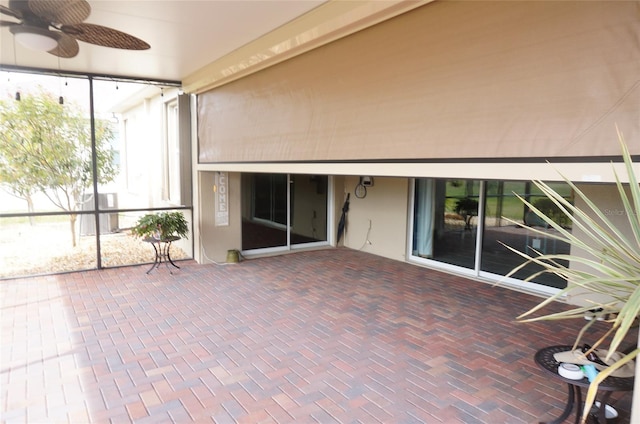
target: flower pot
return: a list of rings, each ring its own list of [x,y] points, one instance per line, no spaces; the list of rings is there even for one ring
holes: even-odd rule
[[[239,261],[239,251],[234,249],[227,251],[227,257],[226,262],[229,263],[238,263]]]

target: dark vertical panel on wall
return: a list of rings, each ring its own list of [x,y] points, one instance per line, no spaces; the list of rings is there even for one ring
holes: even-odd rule
[[[179,140],[181,156],[180,155],[181,185],[180,190],[183,206],[193,206],[192,179],[192,147],[191,134],[192,130],[191,123],[191,111],[190,96],[187,94],[180,94],[178,97],[178,116]]]
[[[198,107],[199,159],[200,163],[299,160],[457,158],[568,157],[620,154],[615,129],[617,124],[629,140],[640,138],[640,8],[638,2],[498,2],[436,2],[199,96]],[[634,154],[640,153],[640,143],[635,143]]]

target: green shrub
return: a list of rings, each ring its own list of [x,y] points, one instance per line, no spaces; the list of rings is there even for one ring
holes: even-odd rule
[[[140,218],[131,230],[133,235],[139,237],[154,237],[162,240],[172,236],[182,237],[186,237],[189,231],[188,224],[182,212],[163,212],[156,214],[147,214]]]

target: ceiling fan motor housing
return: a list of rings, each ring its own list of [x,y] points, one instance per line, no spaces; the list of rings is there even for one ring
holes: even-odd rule
[[[1,26],[8,26],[11,32],[20,43],[26,47],[41,51],[46,51],[58,57],[69,58],[76,56],[79,51],[78,40],[100,46],[129,50],[142,50],[149,49],[150,45],[141,39],[115,29],[95,24],[83,23],[90,16],[91,8],[87,0],[9,0],[9,7],[0,5],[0,13],[16,18],[21,22],[0,21]]]

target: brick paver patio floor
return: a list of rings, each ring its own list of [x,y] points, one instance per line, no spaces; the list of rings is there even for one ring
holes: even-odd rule
[[[546,345],[572,343],[581,322],[518,324],[513,318],[540,300],[522,293],[351,250],[334,249],[249,260],[234,265],[199,265],[188,260],[172,275],[163,267],[146,276],[146,267],[132,267],[1,281],[1,418],[2,422],[141,423],[185,422],[456,423],[532,423],[559,415],[566,398],[566,386],[542,373],[533,362],[534,351]],[[629,421],[631,394],[613,394],[622,422]]]

